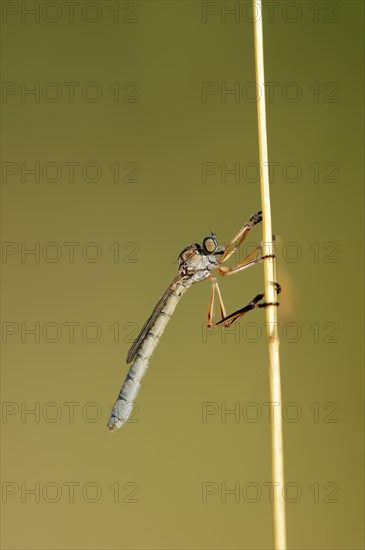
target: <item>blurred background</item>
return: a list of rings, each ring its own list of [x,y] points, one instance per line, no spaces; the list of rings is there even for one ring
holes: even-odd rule
[[[272,549],[272,526],[269,395],[264,313],[258,309],[228,330],[207,331],[204,323],[210,294],[209,282],[191,287],[178,307],[152,359],[129,424],[111,435],[106,428],[109,412],[127,372],[125,357],[134,338],[176,273],[176,259],[182,248],[214,231],[221,243],[226,243],[254,212],[260,210],[256,100],[251,3],[247,2],[149,1],[129,2],[102,0],[94,2],[2,1],[2,355],[2,546],[9,549]],[[263,16],[267,89],[267,108],[273,226],[277,241],[277,275],[283,289],[279,311],[281,346],[288,546],[294,549],[363,549],[363,216],[363,3],[358,1],[332,2],[265,2]],[[264,288],[261,265],[220,283],[227,311],[235,311]],[[232,262],[239,261],[262,236],[258,226]]]

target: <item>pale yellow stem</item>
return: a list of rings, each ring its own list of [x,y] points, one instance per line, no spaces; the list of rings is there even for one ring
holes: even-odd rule
[[[279,342],[277,326],[277,307],[273,305],[266,308],[266,316],[269,358],[270,398],[272,404],[271,431],[272,457],[272,475],[274,486],[274,500],[273,504],[274,518],[274,538],[276,550],[286,550],[285,504],[284,495],[284,469],[282,423],[282,407],[280,369]],[[259,143],[261,200],[263,216],[263,255],[271,255],[275,253],[272,238],[272,231],[268,157],[264,76],[264,59],[262,19],[262,0],[253,0],[254,20],[255,50],[256,77],[258,98],[257,102]],[[268,304],[276,301],[276,290],[273,284],[276,280],[275,267],[275,259],[267,258],[264,263],[265,300]]]

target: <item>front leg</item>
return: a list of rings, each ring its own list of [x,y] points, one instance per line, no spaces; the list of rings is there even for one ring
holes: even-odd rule
[[[262,212],[260,211],[251,216],[251,217],[248,221],[239,231],[235,236],[228,244],[221,259],[221,263],[225,262],[236,250],[242,243],[246,238],[251,230],[254,226],[262,221]]]

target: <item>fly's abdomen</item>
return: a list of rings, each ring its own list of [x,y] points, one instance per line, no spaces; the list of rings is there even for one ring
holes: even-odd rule
[[[150,359],[168,322],[172,315],[182,295],[186,290],[190,284],[185,281],[184,285],[180,282],[167,298],[157,317],[151,325],[143,340],[135,353],[133,361],[117,399],[112,409],[111,415],[108,423],[108,427],[111,431],[115,428],[120,427],[127,421],[133,411],[134,403],[140,389],[141,381],[147,370]]]

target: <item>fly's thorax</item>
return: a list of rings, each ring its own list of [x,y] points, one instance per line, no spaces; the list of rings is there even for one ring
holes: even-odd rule
[[[195,256],[201,256],[200,245],[196,243],[188,246],[181,252],[178,258],[179,266],[180,267],[185,264],[189,263]]]
[[[179,270],[181,274],[191,277],[196,281],[203,280],[209,276],[209,271],[215,268],[218,261],[215,256],[206,254],[199,245],[195,243],[185,248],[180,254],[178,259],[179,265]]]

